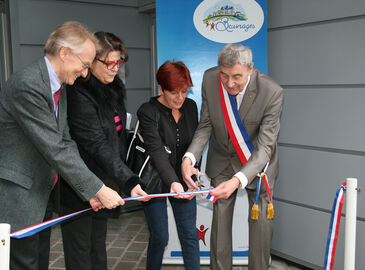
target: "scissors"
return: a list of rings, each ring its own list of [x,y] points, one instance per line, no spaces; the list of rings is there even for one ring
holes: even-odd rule
[[[197,170],[197,175],[195,175],[195,174],[191,176],[195,183],[196,181],[198,186],[201,190],[202,186],[203,188],[204,186],[201,181],[200,176],[200,172],[198,168],[196,168]]]

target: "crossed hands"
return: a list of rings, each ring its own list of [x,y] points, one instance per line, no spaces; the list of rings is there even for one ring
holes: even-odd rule
[[[225,199],[229,198],[236,189],[238,189],[240,183],[239,179],[235,176],[230,179],[221,183],[216,187],[212,190],[210,192],[211,195],[215,196],[219,199]],[[199,186],[199,183],[191,178],[192,175],[197,175],[198,173],[197,169],[193,167],[190,158],[186,157],[183,161],[181,167],[183,180],[187,185],[189,189],[193,190],[197,190],[199,189],[198,184]],[[201,172],[200,175],[204,175]]]
[[[98,211],[104,208],[111,209],[115,208],[120,205],[124,205],[125,203],[124,201],[117,192],[111,189],[104,185],[98,193],[93,197],[89,200],[89,202],[93,210],[97,212]],[[131,196],[146,196],[149,194],[145,193],[139,184],[133,188],[131,192]],[[147,201],[151,198],[146,198],[142,197],[142,198],[136,200],[143,201]]]

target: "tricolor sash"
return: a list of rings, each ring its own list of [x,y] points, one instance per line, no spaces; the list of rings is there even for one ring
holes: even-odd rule
[[[254,149],[254,146],[250,139],[241,119],[237,108],[237,104],[234,96],[230,95],[228,92],[223,90],[220,73],[219,72],[220,93],[220,97],[223,115],[229,135],[236,151],[243,166],[246,163]]]
[[[221,75],[219,72],[220,97],[222,110],[226,126],[231,140],[241,162],[242,166],[244,166],[250,157],[254,150],[254,146],[245,128],[242,120],[240,116],[237,108],[237,104],[234,96],[229,94],[226,90],[223,89],[223,85],[221,79]],[[259,174],[257,187],[256,190],[256,197],[258,197],[260,189],[261,179],[263,177],[269,198],[268,211],[271,207],[270,212],[272,215],[268,213],[268,218],[271,219],[273,218],[273,207],[271,201],[270,190],[265,172],[268,166],[268,162],[260,174]],[[258,217],[258,207],[257,209],[257,219]],[[258,206],[256,203],[256,207]]]

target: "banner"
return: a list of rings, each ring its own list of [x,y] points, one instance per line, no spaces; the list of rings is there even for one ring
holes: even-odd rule
[[[201,105],[201,88],[202,78],[205,70],[217,65],[217,54],[226,43],[240,43],[250,48],[253,53],[254,66],[263,72],[267,73],[267,26],[266,11],[267,5],[266,0],[206,0],[202,1],[192,0],[156,0],[157,44],[157,54],[158,66],[169,60],[176,60],[183,61],[190,70],[193,84],[187,96],[195,100],[199,109]],[[247,196],[244,191],[240,191],[237,197],[233,229],[233,264],[247,263],[248,251],[248,207]],[[198,210],[197,227],[199,238],[202,264],[209,263],[210,252],[209,254],[212,207],[212,203],[197,197]],[[170,240],[164,256],[164,263],[182,263],[181,250],[176,232],[176,228],[171,208],[168,207],[169,220]],[[210,186],[210,180],[206,176],[204,180],[206,188]],[[203,154],[203,168],[205,158]]]

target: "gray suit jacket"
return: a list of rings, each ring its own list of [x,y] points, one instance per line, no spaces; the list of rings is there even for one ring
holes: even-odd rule
[[[219,67],[215,67],[206,71],[203,78],[202,89],[202,103],[200,121],[192,142],[187,151],[193,153],[197,161],[200,159],[205,146],[209,139],[206,173],[210,178],[214,178],[220,174],[230,163],[235,172],[241,171],[248,179],[248,189],[255,189],[257,183],[253,181],[258,173],[262,170],[265,164],[270,161],[267,173],[270,184],[270,188],[273,188],[274,183],[277,172],[278,159],[277,148],[277,139],[280,126],[280,116],[282,108],[283,98],[283,88],[275,82],[268,76],[254,68],[248,85],[239,109],[239,113],[250,138],[254,145],[255,149],[247,162],[243,167],[230,139],[225,123],[221,107],[219,89]]]
[[[10,223],[12,231],[18,230],[42,221],[44,216],[52,185],[57,171],[68,182],[83,199],[88,200],[98,192],[103,184],[94,174],[90,172],[80,157],[76,145],[70,138],[67,121],[66,90],[62,91],[58,106],[59,110],[57,119],[54,112],[53,98],[50,87],[50,82],[44,57],[35,63],[12,75],[0,92],[0,223]]]

